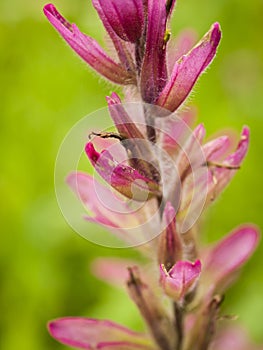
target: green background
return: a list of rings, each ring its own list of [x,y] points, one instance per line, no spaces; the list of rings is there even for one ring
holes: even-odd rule
[[[1,193],[0,293],[0,348],[6,350],[20,349],[25,350],[63,349],[64,347],[50,338],[46,330],[46,322],[50,319],[61,316],[74,315],[109,318],[140,329],[141,325],[137,312],[123,291],[108,286],[91,275],[89,265],[95,256],[136,256],[135,251],[108,249],[93,245],[76,234],[68,226],[59,210],[55,196],[53,182],[54,163],[59,146],[67,131],[83,116],[105,105],[105,96],[114,88],[100,79],[92,72],[69,49],[41,14],[44,1],[23,0],[0,0],[0,29],[1,123],[0,127],[1,163],[0,183]],[[214,21],[220,21],[223,32],[223,38],[218,55],[212,66],[197,84],[190,101],[198,107],[198,120],[204,122],[209,136],[219,129],[230,127],[240,131],[243,124],[249,124],[252,134],[249,154],[241,170],[217,202],[207,213],[203,236],[205,240],[212,241],[220,237],[242,222],[253,222],[262,227],[263,219],[262,207],[263,97],[263,45],[262,41],[263,25],[263,1],[227,0],[179,0],[172,22],[173,36],[186,27],[195,28],[201,37]],[[240,280],[227,294],[225,309],[227,313],[238,314],[240,322],[246,325],[255,341],[263,342],[263,326],[261,320],[263,312],[263,286],[262,259],[263,247],[262,243],[243,271]],[[101,42],[103,38],[102,27],[89,0],[82,1],[57,0],[56,5],[67,18],[78,24],[81,29]]]

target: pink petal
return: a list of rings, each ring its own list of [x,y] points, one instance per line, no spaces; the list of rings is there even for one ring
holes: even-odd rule
[[[166,83],[167,77],[167,72],[165,59],[166,51],[164,41],[164,37],[166,29],[166,6],[165,1],[148,0],[148,15],[147,19],[148,21],[146,43],[145,54],[141,71],[141,92],[143,100],[148,103],[153,103],[156,99]]]
[[[75,172],[70,174],[67,179],[67,182],[71,188],[76,194],[88,210],[88,211],[92,213],[92,217],[88,220],[114,228],[121,228],[138,227],[139,222],[135,214],[125,202],[120,200],[113,192],[98,182],[90,175],[79,172]]]
[[[54,27],[62,36],[77,54],[101,75],[117,84],[130,84],[134,82],[135,78],[123,68],[118,64],[113,61],[103,50],[94,39],[91,38],[80,32],[78,28],[75,24],[70,24],[57,10],[52,4],[49,4],[44,7],[44,12],[46,16],[50,22]]]
[[[234,326],[226,328],[220,331],[212,345],[212,349],[215,350],[224,350],[228,349],[239,350],[257,350],[261,349],[254,344],[253,345],[247,334],[245,329],[237,327],[238,326]]]
[[[229,149],[231,145],[231,142],[228,136],[221,136],[203,145],[203,149],[205,156],[205,157],[208,161],[212,161],[217,162],[215,161],[220,161],[225,154]]]
[[[134,43],[141,37],[143,29],[144,23],[144,13],[142,0],[125,0],[127,1],[119,0],[98,0],[101,8],[104,13],[104,15],[114,31],[121,39]]]
[[[156,158],[156,154],[153,152],[151,143],[147,140],[141,131],[145,125],[138,123],[131,118],[124,107],[121,103],[119,96],[114,92],[110,97],[107,97],[108,104],[111,117],[114,122],[116,127],[120,134],[124,139],[121,143],[124,148],[128,151],[129,159],[129,165],[134,168],[140,173],[149,178],[154,179],[155,175],[158,171],[158,162]],[[136,114],[138,105],[136,103],[134,108],[128,111],[132,116]]]
[[[127,267],[136,265],[135,261],[130,260],[126,259],[116,258],[110,258],[104,257],[106,258],[96,258],[92,263],[91,269],[95,276],[102,280],[102,281],[106,282],[115,286],[124,286],[124,284],[128,279],[129,275]]]
[[[122,194],[131,199],[139,201],[144,201],[154,196],[160,196],[159,184],[152,180],[142,175],[136,170],[130,167],[123,164],[116,163],[109,152],[105,150],[100,153],[96,152],[92,143],[90,141],[86,146],[86,152],[90,160],[97,171],[101,175],[103,179],[107,182],[114,188]]]
[[[161,278],[160,280],[163,287],[167,295],[168,295],[176,300],[180,300],[185,294],[191,290],[193,286],[196,282],[200,275],[201,271],[201,263],[199,259],[194,263],[187,261],[178,261],[168,272],[162,264],[160,267]]]
[[[167,50],[167,62],[169,74],[169,76],[171,75],[175,64],[176,64],[176,61],[180,59],[183,55],[185,55],[190,51],[197,41],[197,33],[194,31],[190,29],[186,29],[179,33],[177,37],[174,39],[170,39]]]
[[[174,159],[178,156],[178,153],[180,149],[180,145],[185,143],[184,139],[185,140],[188,136],[190,132],[189,126],[193,125],[196,119],[196,111],[194,108],[190,108],[185,111],[181,111],[179,115],[178,113],[175,115],[173,114],[168,117],[164,118],[158,118],[156,121],[157,128],[160,129],[160,139],[159,143],[162,149],[169,153]]]
[[[123,137],[127,138],[144,139],[144,137],[136,125],[130,117],[121,103],[121,101],[119,97],[116,93],[112,93],[112,95],[106,97],[108,104],[110,113],[113,120],[119,132]]]
[[[178,169],[182,180],[186,177],[186,173],[194,169],[198,164],[199,166],[203,159],[205,160],[202,150],[201,145],[203,140],[205,136],[206,131],[203,124],[199,124],[194,130],[182,148],[181,153],[178,157],[177,162]]]
[[[234,231],[217,243],[215,247],[210,250],[205,260],[204,266],[204,273],[209,274],[212,285],[213,284],[220,287],[221,282],[231,280],[232,275],[248,260],[255,250],[259,241],[259,231],[256,227],[249,225],[245,225],[235,229]]]
[[[51,321],[48,326],[50,333],[55,339],[68,346],[89,350],[98,349],[106,349],[110,348],[114,350],[123,350],[125,349],[136,350],[140,349],[145,350],[149,350],[154,349],[151,345],[150,341],[142,334],[135,332],[110,321],[85,318],[69,317],[71,318],[64,318]]]
[[[249,128],[245,126],[242,131],[241,138],[236,150],[234,153],[227,157],[224,163],[225,164],[231,166],[239,166],[242,164],[241,163],[246,155],[248,148],[250,133]]]
[[[188,54],[184,56],[175,64],[173,72],[169,82],[166,85],[158,98],[156,104],[171,111],[175,111],[184,101],[189,94],[198,78],[214,58],[221,36],[220,28],[218,23],[215,23],[207,34],[203,38],[199,44],[192,49]]]
[[[173,207],[170,202],[167,202],[164,210],[163,217],[165,228],[161,235],[159,239],[159,249],[158,256],[159,264],[163,264],[166,269],[170,269],[176,262],[182,258],[182,243],[176,228],[176,221],[175,217],[176,213]]]
[[[210,166],[209,169],[211,173],[210,179],[208,183],[208,191],[209,193],[208,198],[208,202],[212,198],[213,201],[224,188],[228,185],[230,181],[236,173],[247,153],[248,148],[249,144],[249,129],[245,126],[242,131],[241,138],[239,143],[235,152],[231,154],[222,162],[220,162],[220,167],[214,166]]]
[[[192,133],[189,133],[188,128],[185,128],[186,132],[184,136],[185,141],[180,143],[180,154],[179,151],[176,160],[176,165],[179,175],[177,179],[173,179],[172,189],[168,195],[168,199],[175,207],[179,206],[179,210],[177,214],[178,229],[180,233],[184,233],[189,230],[198,219],[201,213],[207,197],[208,169],[204,166],[206,163],[206,159],[201,145],[205,135],[205,127],[201,124],[196,127]]]
[[[135,72],[135,65],[133,61],[132,55],[132,51],[130,45],[130,43],[124,42],[115,32],[108,21],[107,17],[105,15],[103,8],[100,3],[100,0],[92,0],[93,5],[94,7],[97,11],[101,20],[111,39],[114,45],[119,57],[120,61],[127,70],[131,72]]]

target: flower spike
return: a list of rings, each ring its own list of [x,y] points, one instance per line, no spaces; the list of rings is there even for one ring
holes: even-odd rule
[[[223,325],[217,333],[217,326],[224,297],[221,295],[237,275],[241,266],[248,260],[257,247],[259,239],[258,229],[250,224],[240,226],[212,247],[202,248],[198,240],[200,236],[198,221],[204,209],[228,184],[240,167],[247,152],[249,144],[249,128],[244,126],[237,148],[232,153],[233,137],[221,136],[205,142],[206,129],[202,123],[194,127],[194,112],[181,107],[191,92],[196,82],[215,57],[221,38],[221,28],[216,22],[198,43],[193,32],[186,31],[173,42],[168,25],[177,0],[91,0],[111,40],[109,49],[113,49],[113,58],[104,51],[95,40],[81,32],[76,25],[68,22],[51,3],[44,7],[44,12],[49,21],[76,53],[96,71],[111,82],[124,86],[123,90],[126,102],[139,102],[125,104],[115,92],[106,97],[109,113],[116,130],[90,132],[85,151],[92,165],[104,181],[100,183],[91,175],[76,171],[67,176],[67,183],[80,202],[76,208],[61,202],[69,220],[86,237],[85,226],[75,220],[79,212],[86,211],[84,219],[108,229],[119,240],[109,245],[122,247],[118,241],[123,240],[126,245],[136,247],[149,258],[145,266],[132,260],[98,259],[93,265],[93,272],[105,282],[119,285],[125,280],[129,296],[137,307],[148,329],[148,335],[132,331],[111,321],[72,317],[55,320],[49,323],[49,330],[52,336],[62,343],[71,347],[88,350],[198,350],[234,348],[238,350],[254,349],[254,345],[239,337],[232,333],[220,338],[220,332],[225,331]],[[97,243],[108,246],[103,234],[93,232]]]
[[[175,65],[170,79],[158,97],[156,104],[173,112],[183,103],[191,91],[197,79],[210,63],[214,57],[221,38],[221,31],[218,23],[215,23],[207,34],[203,38],[197,46],[192,49],[188,54],[181,57]]]
[[[49,21],[78,55],[100,74],[111,81],[117,84],[127,85],[135,82],[135,77],[121,66],[112,60],[99,45],[95,40],[80,32],[77,26],[68,22],[57,10],[54,5],[49,4],[44,7],[44,12]]]

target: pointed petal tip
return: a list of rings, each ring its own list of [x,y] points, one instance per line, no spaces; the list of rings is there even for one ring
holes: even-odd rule
[[[201,260],[197,259],[199,260],[196,260],[196,262],[192,263],[194,267],[198,270],[200,271],[198,272],[201,272],[202,264],[201,265]]]
[[[248,127],[246,126],[244,126],[242,130],[240,140],[237,146],[236,151],[227,157],[226,161],[231,165],[236,166],[240,166],[247,153],[249,147],[250,135],[250,131]]]
[[[118,94],[114,92],[111,92],[113,93],[110,96],[106,96],[106,100],[108,104],[108,106],[119,104],[121,104],[121,100]]]
[[[244,138],[248,139],[250,135],[250,130],[248,126],[244,125],[242,131],[241,136],[242,134],[242,138],[246,137]]]
[[[204,138],[206,131],[205,127],[203,123],[200,123],[196,128],[195,130],[196,134],[201,136],[201,134]]]
[[[166,204],[164,211],[164,214],[166,214],[166,216],[171,217],[175,217],[175,210],[170,201],[169,200]]]
[[[72,24],[67,21],[60,13],[55,6],[51,3],[48,4],[43,7],[43,11],[45,15],[51,24],[59,31],[62,36],[64,36],[65,40],[67,40],[65,36],[63,35],[69,35],[68,32],[68,31],[72,32],[73,31]]]
[[[64,329],[64,324],[66,320],[66,322],[71,319],[69,318],[60,318],[49,321],[47,324],[47,327],[48,331],[52,337],[60,341],[65,337],[63,337]]]
[[[221,39],[222,35],[222,33],[220,25],[218,22],[215,22],[212,26],[211,30],[211,34],[210,38],[211,42],[213,42],[216,47],[219,43]]]
[[[53,12],[55,10],[56,10],[55,6],[51,3],[44,5],[43,10],[43,11],[45,14]]]
[[[239,233],[240,234],[246,234],[249,239],[250,237],[251,248],[254,249],[255,249],[259,242],[261,234],[260,229],[258,226],[250,223],[246,224],[244,224],[240,226],[239,227],[237,230]]]
[[[92,142],[88,142],[85,147],[85,151],[88,157],[92,162],[96,162],[97,161],[99,157],[99,153],[96,151]]]
[[[77,174],[77,172],[71,172],[66,176],[65,180],[67,184],[71,187],[72,183],[76,180]]]

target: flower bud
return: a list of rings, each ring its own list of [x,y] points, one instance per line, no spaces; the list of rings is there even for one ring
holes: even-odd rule
[[[165,269],[169,270],[177,262],[175,261],[181,260],[182,256],[182,244],[178,233],[176,229],[175,211],[173,207],[169,201],[165,206],[163,217],[165,226],[166,226],[160,237],[159,244],[158,257],[159,263],[164,265]]]
[[[201,271],[201,263],[199,259],[194,263],[187,261],[180,261],[175,264],[168,272],[164,265],[160,265],[160,272],[161,274],[160,281],[165,293],[176,301],[180,301],[186,294],[192,290],[200,275]]]

